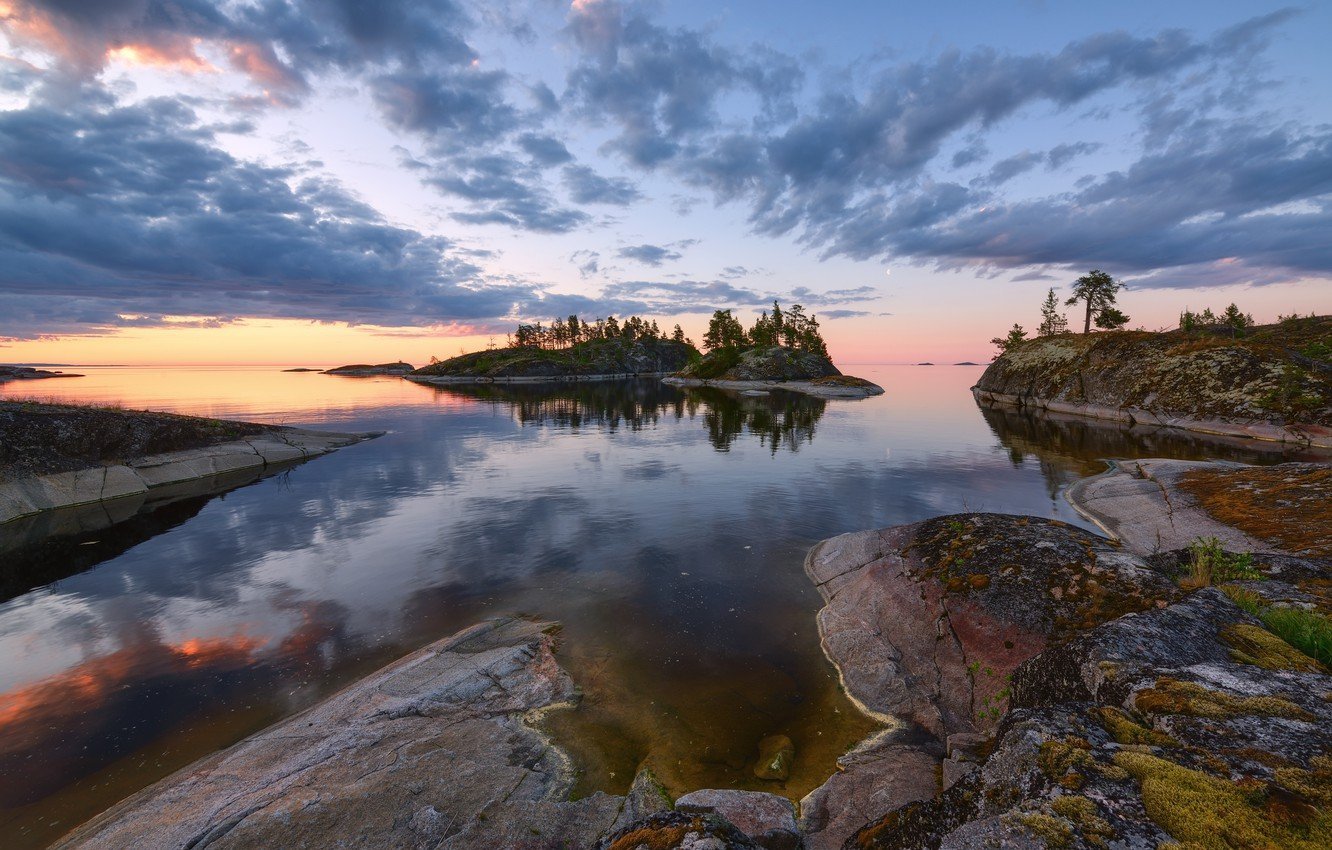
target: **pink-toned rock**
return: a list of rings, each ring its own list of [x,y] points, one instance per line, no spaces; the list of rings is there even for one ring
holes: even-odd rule
[[[838,760],[838,771],[801,801],[800,829],[804,832],[806,850],[836,850],[866,822],[909,803],[933,798],[938,791],[936,775],[940,754],[939,746],[922,735],[911,736],[898,731],[870,739]]]
[[[684,795],[675,802],[675,810],[686,812],[708,812],[720,815],[766,850],[795,850],[801,846],[801,836],[795,820],[794,808],[789,800],[770,793],[734,790],[701,790]]]
[[[1121,552],[1104,539],[1062,523],[987,513],[942,517],[913,525],[842,535],[813,547],[805,567],[827,602],[817,618],[825,651],[841,672],[848,694],[869,713],[896,717],[918,724],[937,737],[991,730],[1005,710],[1009,675],[1018,665],[1042,651],[1050,639],[1062,639],[1123,614],[1177,598],[1179,590],[1136,558]]]

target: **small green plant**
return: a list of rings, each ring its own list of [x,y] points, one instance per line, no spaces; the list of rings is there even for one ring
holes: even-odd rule
[[[1262,574],[1254,567],[1252,555],[1247,553],[1228,553],[1222,547],[1220,541],[1214,538],[1199,538],[1189,545],[1190,562],[1188,584],[1194,587],[1202,587],[1232,581],[1263,579]]]
[[[1294,607],[1267,605],[1258,594],[1240,587],[1228,586],[1222,589],[1242,610],[1258,618],[1268,630],[1308,656],[1328,667],[1332,667],[1332,619],[1318,612]]]
[[[1296,419],[1323,406],[1323,399],[1306,389],[1308,375],[1305,370],[1291,363],[1285,363],[1282,368],[1282,373],[1275,388],[1267,392],[1259,400],[1264,408],[1280,413],[1288,419]]]
[[[1257,615],[1268,629],[1294,647],[1328,667],[1332,667],[1332,620],[1316,611],[1290,607],[1269,607]]]
[[[1004,714],[1004,704],[1011,695],[1012,674],[1004,677],[1005,686],[992,696],[986,696],[982,698],[982,707],[977,713],[977,720],[997,720]],[[967,667],[968,673],[972,680],[974,687],[980,674],[988,678],[996,677],[995,671],[989,666],[982,667],[978,661],[973,661]]]

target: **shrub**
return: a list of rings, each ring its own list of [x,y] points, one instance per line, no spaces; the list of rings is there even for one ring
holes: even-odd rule
[[[1261,579],[1262,575],[1253,565],[1252,555],[1245,553],[1228,553],[1222,547],[1219,540],[1212,538],[1198,538],[1189,547],[1190,560],[1189,567],[1190,574],[1187,583],[1194,587],[1204,587],[1212,584],[1232,581]]]

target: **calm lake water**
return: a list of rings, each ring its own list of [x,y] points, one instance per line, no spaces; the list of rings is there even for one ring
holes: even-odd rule
[[[385,430],[383,436],[214,498],[188,498],[105,531],[3,554],[6,595],[0,606],[0,825],[9,847],[39,846],[144,785],[315,701],[366,671],[483,617],[518,614],[561,621],[560,658],[585,694],[578,708],[552,713],[546,723],[583,771],[579,791],[622,791],[646,759],[677,793],[700,787],[764,788],[797,798],[827,778],[836,757],[875,728],[848,703],[819,647],[814,618],[820,600],[801,570],[807,547],[830,535],[965,510],[1033,514],[1085,525],[1061,497],[1065,484],[1103,468],[1099,457],[1220,457],[1255,462],[1286,460],[1278,451],[979,410],[968,390],[980,367],[855,367],[848,370],[884,385],[887,395],[863,401],[821,401],[778,393],[762,399],[666,388],[653,381],[547,388],[436,389],[392,378],[348,378],[260,369],[87,368],[85,378],[0,386],[0,395],[95,402],[338,430]],[[749,773],[759,739],[774,732],[788,734],[796,744],[795,771],[784,787],[762,783]]]

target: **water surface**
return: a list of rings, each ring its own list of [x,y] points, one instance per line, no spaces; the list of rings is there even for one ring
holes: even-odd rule
[[[40,846],[129,793],[316,700],[370,669],[486,616],[518,614],[562,622],[559,656],[585,694],[578,708],[548,716],[549,729],[572,753],[583,775],[577,792],[624,791],[640,763],[650,762],[676,793],[703,787],[762,788],[797,798],[827,778],[836,757],[875,728],[849,705],[819,648],[814,618],[820,600],[801,570],[807,547],[827,536],[968,509],[1033,514],[1085,525],[1060,496],[1063,486],[1115,456],[1223,457],[1266,463],[1284,458],[1276,449],[979,410],[968,391],[979,367],[858,367],[852,370],[886,387],[884,397],[827,402],[777,392],[765,399],[667,388],[654,381],[539,387],[430,388],[393,378],[347,378],[264,369],[85,369],[85,378],[0,387],[0,395],[86,401],[339,430],[386,430],[386,435],[217,497],[185,500],[100,532],[6,555],[5,584],[14,596],[0,605],[0,821],[11,846]],[[777,733],[790,735],[797,752],[793,777],[782,786],[756,780],[749,771],[759,738]]]

